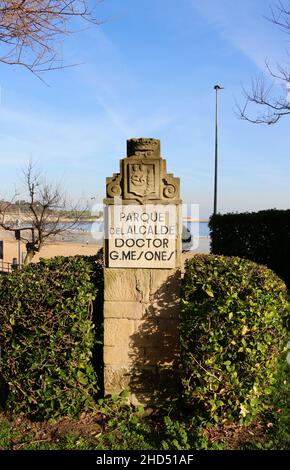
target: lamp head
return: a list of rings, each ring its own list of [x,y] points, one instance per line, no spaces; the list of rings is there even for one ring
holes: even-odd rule
[[[216,90],[221,90],[225,88],[219,85],[215,85],[214,88]]]

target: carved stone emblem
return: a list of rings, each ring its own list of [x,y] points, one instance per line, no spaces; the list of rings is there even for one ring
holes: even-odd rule
[[[160,160],[131,157],[123,160],[124,190],[124,198],[130,200],[136,200],[141,203],[145,203],[149,200],[160,198]]]
[[[128,165],[129,175],[129,192],[138,196],[145,196],[154,193],[155,188],[154,173],[154,165],[142,164],[132,164]]]

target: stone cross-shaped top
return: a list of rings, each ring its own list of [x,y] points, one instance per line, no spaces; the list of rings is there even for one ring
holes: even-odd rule
[[[166,170],[166,161],[160,157],[160,141],[156,139],[142,138],[137,139],[131,139],[127,141],[127,157],[120,161],[120,173],[116,173],[111,177],[107,178],[106,185],[106,195],[105,204],[114,204],[114,197],[122,198],[122,204],[146,204],[150,203],[167,204],[180,204],[180,183],[179,178],[174,177],[173,174],[168,174]]]

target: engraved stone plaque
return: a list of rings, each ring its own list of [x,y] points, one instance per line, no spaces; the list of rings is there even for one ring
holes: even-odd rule
[[[146,206],[134,205],[119,206],[115,205],[109,206],[108,211],[108,267],[139,268],[174,268],[176,264],[177,213],[176,206],[147,204]]]

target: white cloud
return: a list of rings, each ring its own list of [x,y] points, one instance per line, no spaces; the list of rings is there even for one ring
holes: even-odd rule
[[[163,105],[152,101],[152,106],[149,111],[144,109],[144,92],[142,88],[142,82],[130,65],[131,61],[124,57],[118,46],[108,37],[102,28],[89,30],[86,32],[88,44],[95,43],[95,49],[89,48],[86,53],[85,64],[80,67],[73,69],[75,74],[85,88],[89,88],[92,98],[105,114],[111,123],[122,135],[125,139],[132,136],[147,135],[154,134],[167,127],[176,119],[176,113],[166,111],[168,110],[160,111]]]
[[[23,159],[23,155],[33,152],[40,157],[46,157],[51,159],[58,158],[73,160],[82,157],[90,156],[94,153],[101,151],[106,142],[105,138],[110,124],[98,115],[77,118],[65,116],[56,118],[48,113],[46,114],[42,105],[42,110],[38,113],[35,109],[29,113],[24,112],[2,107],[0,115],[2,150],[2,154],[4,154],[3,146],[6,152],[8,151],[10,155],[18,160]]]

